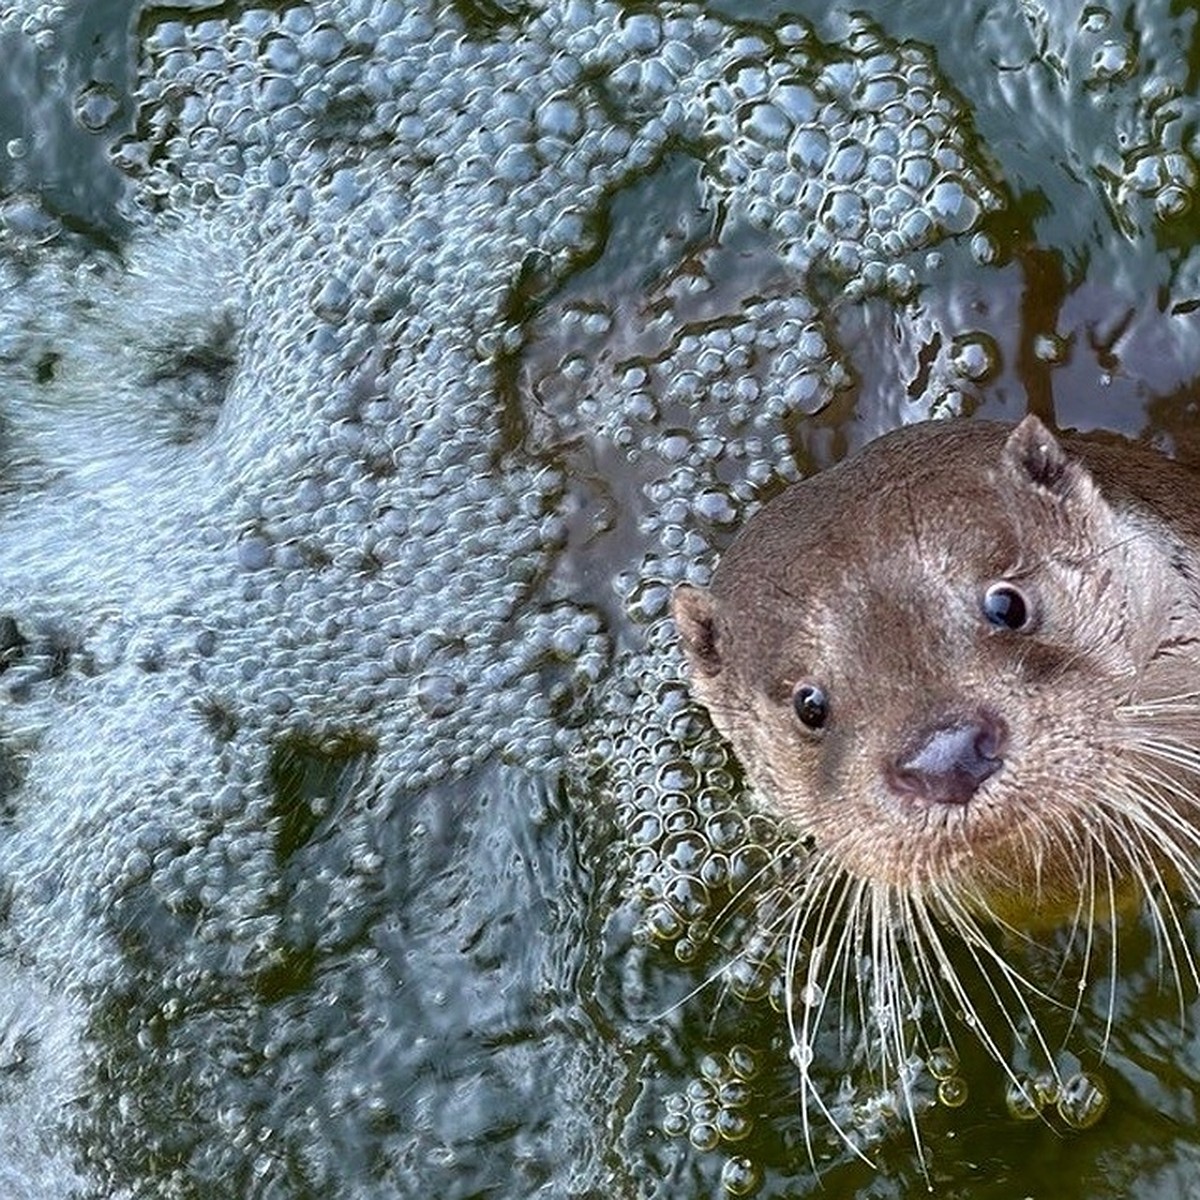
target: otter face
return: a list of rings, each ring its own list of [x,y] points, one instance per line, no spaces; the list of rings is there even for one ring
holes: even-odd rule
[[[722,561],[709,591],[683,585],[675,594],[673,612],[697,694],[768,804],[844,875],[948,907],[1023,919],[1039,913],[1053,920],[1095,900],[1097,855],[1118,875],[1139,871],[1130,839],[1145,841],[1155,821],[1132,816],[1131,795],[1161,815],[1171,809],[1170,786],[1148,788],[1129,715],[1140,701],[1169,696],[1179,683],[1181,630],[1200,633],[1193,603],[1142,517],[1112,507],[1089,474],[1033,416],[1013,429],[973,422],[936,423],[904,430],[874,443],[857,458],[788,490],[753,517]]]

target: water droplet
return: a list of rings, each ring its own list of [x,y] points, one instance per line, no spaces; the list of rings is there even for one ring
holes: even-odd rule
[[[789,1051],[789,1058],[800,1071],[806,1072],[814,1058],[814,1051],[812,1045],[806,1042],[794,1042]]]

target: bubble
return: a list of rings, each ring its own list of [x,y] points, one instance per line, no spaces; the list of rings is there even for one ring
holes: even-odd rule
[[[671,942],[681,936],[685,926],[673,907],[663,904],[655,904],[647,910],[644,919],[644,925],[651,937],[658,942]]]
[[[939,1080],[937,1091],[938,1101],[945,1106],[951,1108],[961,1107],[967,1101],[969,1093],[966,1081],[957,1075]]]
[[[948,232],[954,234],[966,232],[976,224],[980,215],[980,206],[974,197],[969,194],[958,179],[948,176],[938,181],[929,191],[926,198],[932,217]]]
[[[669,588],[655,580],[643,580],[629,598],[627,609],[632,619],[641,623],[653,622],[667,613],[671,593]]]
[[[1033,347],[1036,357],[1041,361],[1051,364],[1060,364],[1066,361],[1069,349],[1069,344],[1066,339],[1054,334],[1039,334],[1034,339]]]
[[[727,1194],[734,1197],[750,1196],[761,1187],[763,1179],[761,1168],[749,1158],[742,1156],[734,1156],[727,1160],[722,1168],[721,1183]]]
[[[759,1072],[759,1066],[758,1055],[753,1048],[742,1043],[732,1045],[728,1053],[728,1058],[732,1072],[739,1080],[749,1081],[755,1078]]]
[[[835,150],[828,164],[828,172],[831,179],[838,184],[851,184],[856,182],[863,176],[868,161],[866,149],[863,145],[853,139],[845,139]]]
[[[745,130],[752,138],[766,146],[786,146],[795,126],[782,109],[769,102],[762,102],[752,106],[745,120]]]
[[[727,1142],[737,1142],[745,1140],[753,1130],[753,1121],[745,1113],[722,1106],[716,1117],[715,1126],[722,1141]]]
[[[1064,1080],[1057,1104],[1057,1111],[1065,1123],[1074,1129],[1083,1130],[1095,1125],[1103,1115],[1108,1105],[1108,1092],[1100,1078],[1087,1072],[1080,1072]]]
[[[1128,78],[1136,68],[1136,58],[1131,48],[1127,43],[1116,40],[1108,40],[1098,47],[1093,56],[1091,64],[1091,78],[1096,81],[1105,82],[1113,82]]]
[[[727,493],[713,489],[705,489],[698,494],[694,503],[696,513],[704,520],[718,527],[731,528],[740,520],[740,506],[736,505]]]
[[[956,1075],[959,1069],[959,1062],[958,1055],[952,1047],[943,1045],[930,1050],[926,1060],[927,1069],[935,1079],[944,1080]]]
[[[702,835],[693,831],[671,835],[663,841],[661,853],[662,862],[683,873],[698,871],[702,866],[709,851],[708,843]]]
[[[975,383],[981,383],[994,376],[1000,370],[1000,358],[999,347],[990,335],[980,332],[972,332],[955,336],[950,349],[950,358],[955,371],[959,376]]]
[[[738,1109],[743,1108],[750,1104],[753,1098],[753,1094],[743,1078],[737,1075],[733,1063],[729,1062],[727,1071],[719,1086],[717,1098],[722,1109]],[[727,1077],[732,1072],[734,1077]]]
[[[788,151],[788,161],[795,167],[804,172],[819,172],[825,168],[830,152],[830,141],[828,133],[822,128],[815,126],[806,126],[796,130],[789,142]]]
[[[743,886],[753,879],[758,878],[770,860],[770,853],[762,846],[748,841],[738,846],[730,858],[730,868],[734,888]]]
[[[1158,152],[1147,152],[1137,156],[1126,170],[1126,182],[1136,191],[1145,195],[1153,195],[1166,181],[1166,172],[1163,158]]]
[[[668,1137],[682,1137],[687,1136],[691,1123],[686,1110],[682,1112],[668,1112],[664,1118],[662,1127]]]
[[[1033,1081],[1025,1076],[1019,1076],[1014,1080],[1010,1080],[1006,1088],[1005,1099],[1007,1110],[1014,1119],[1026,1121],[1038,1118],[1042,1112],[1043,1106],[1038,1094],[1038,1090]]]
[[[120,98],[115,88],[105,82],[93,81],[80,89],[75,98],[74,109],[75,118],[82,127],[90,132],[101,132],[113,123],[122,108]]]
[[[1192,205],[1192,197],[1189,191],[1177,186],[1172,185],[1163,188],[1154,197],[1155,213],[1160,220],[1167,222],[1181,218],[1189,212]]]
[[[664,889],[664,899],[669,903],[685,924],[701,917],[709,910],[710,901],[708,888],[697,878],[685,875],[678,875]]]
[[[976,262],[983,266],[991,265],[999,259],[999,249],[994,240],[986,235],[979,233],[972,237],[970,247],[972,256]]]
[[[416,696],[418,705],[427,716],[435,718],[449,716],[457,710],[463,699],[465,688],[460,681],[447,673],[434,671],[422,674],[417,681]]]

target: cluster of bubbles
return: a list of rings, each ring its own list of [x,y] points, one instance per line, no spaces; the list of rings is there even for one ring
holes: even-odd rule
[[[1060,85],[1089,94],[1091,104],[1114,119],[1104,143],[1096,147],[1096,162],[1088,164],[1104,187],[1118,220],[1129,235],[1177,227],[1193,210],[1200,173],[1200,143],[1194,135],[1199,108],[1190,81],[1187,55],[1180,53],[1172,21],[1147,20],[1134,32],[1123,5],[1116,3],[1090,4],[1070,13],[1050,5],[1031,4],[1024,7],[1039,46],[1039,59],[1053,71]]]
[[[1049,1072],[1015,1075],[1006,1089],[1005,1100],[1008,1112],[1015,1120],[1028,1121],[1057,1116],[1067,1128],[1077,1130],[1087,1129],[1098,1122],[1106,1110],[1109,1098],[1107,1086],[1101,1077],[1091,1072],[1081,1071],[1061,1078]]]
[[[699,1149],[713,1149],[722,1143],[738,1143],[748,1137],[753,1128],[753,1117],[745,1110],[752,1105],[754,1094],[750,1086],[760,1069],[754,1050],[745,1045],[734,1045],[727,1053],[706,1055],[700,1065],[700,1075],[685,1091],[667,1097],[663,1105],[667,1113],[663,1128],[671,1136],[685,1136]]]
[[[939,1046],[932,1049],[925,1057],[925,1065],[930,1075],[936,1082],[936,1094],[938,1102],[949,1108],[957,1108],[966,1103],[969,1093],[967,1082],[960,1073],[960,1064],[958,1056],[951,1046]]]
[[[975,227],[983,213],[998,208],[1002,200],[973,161],[965,144],[963,108],[938,75],[926,52],[916,45],[895,45],[865,22],[852,26],[837,53],[815,42],[804,25],[784,24],[774,34],[793,53],[772,64],[765,45],[745,44],[745,55],[711,94],[706,130],[724,144],[715,165],[715,181],[752,225],[768,232],[782,260],[801,271],[820,265],[842,279],[857,281],[851,291],[887,289],[902,297],[915,286],[915,276],[903,259],[914,250]]]
[[[668,1136],[686,1138],[698,1151],[711,1152],[721,1148],[733,1150],[750,1135],[754,1127],[754,1119],[750,1112],[755,1100],[753,1084],[760,1071],[758,1057],[749,1046],[739,1044],[731,1047],[728,1052],[706,1055],[700,1065],[700,1073],[683,1092],[672,1094],[665,1098],[663,1129]],[[762,1170],[749,1156],[733,1153],[725,1159],[720,1180],[726,1194],[735,1197],[753,1194],[762,1183]]]

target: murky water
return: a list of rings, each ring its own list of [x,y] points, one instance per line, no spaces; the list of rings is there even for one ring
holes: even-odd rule
[[[1052,1063],[1025,1022],[987,1024],[1013,1073],[1081,1078],[1030,1121],[1005,1100],[1011,1082],[970,1029],[913,1064],[918,1140],[853,1043],[853,1020],[813,1040],[812,1076],[869,1167],[814,1113],[806,1132],[776,963],[733,896],[755,879],[780,832],[755,813],[734,763],[682,688],[665,602],[675,581],[703,581],[738,523],[766,496],[898,423],[934,414],[1042,415],[1147,436],[1186,455],[1199,451],[1193,382],[1200,374],[1195,14],[1181,5],[827,5],[361,2],[172,7],[110,2],[0,9],[0,864],[0,1193],[16,1197],[905,1195],[1175,1197],[1198,1181],[1196,1010],[1186,977],[1180,1001],[1149,930],[1130,922],[1114,985],[1097,968],[1078,998],[1055,945],[1028,951],[1028,969],[1061,1003],[1033,1010]],[[1089,1080],[1108,1101],[1094,1125],[1083,1119]]]

